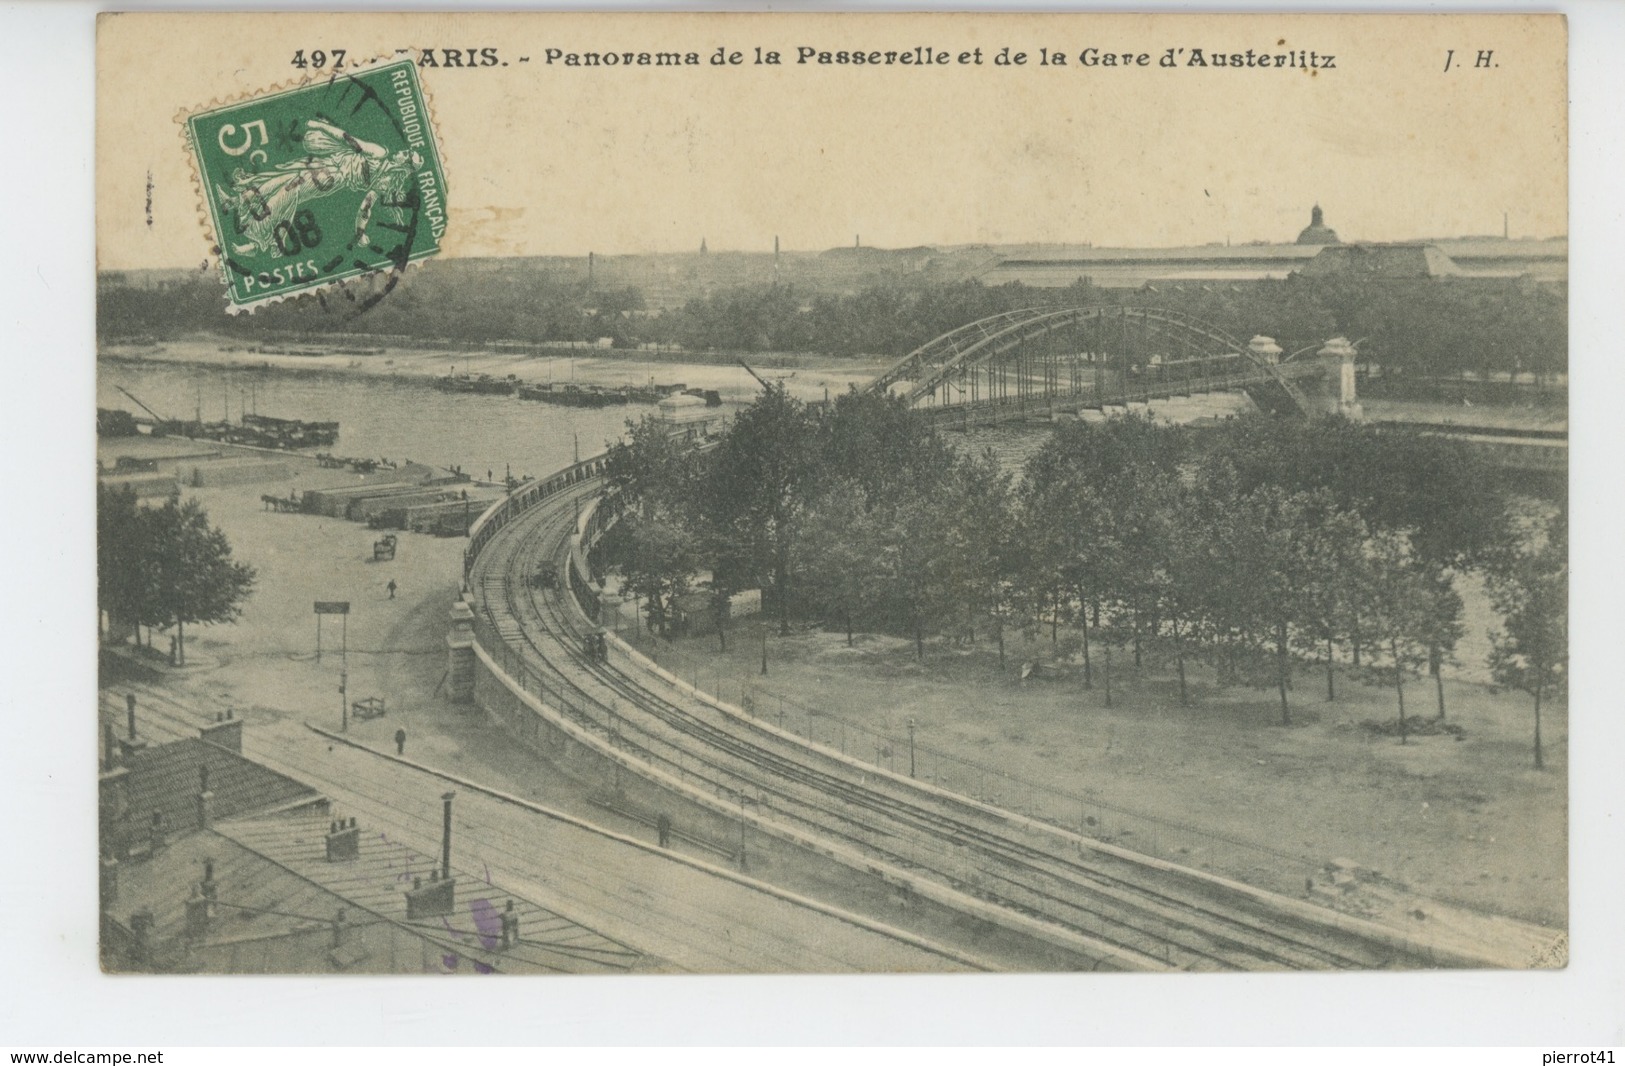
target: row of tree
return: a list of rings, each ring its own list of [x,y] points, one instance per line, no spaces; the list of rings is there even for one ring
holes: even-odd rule
[[[253,588],[256,576],[252,566],[232,560],[232,550],[223,532],[212,526],[197,500],[171,496],[159,507],[139,505],[133,492],[98,485],[98,601],[113,633],[130,629],[139,643],[142,627],[146,627],[149,648],[153,629],[166,632],[173,628],[177,663],[185,665],[185,625],[229,622],[240,616],[242,604]]]
[[[611,473],[627,509],[612,548],[652,627],[668,626],[677,600],[699,583],[711,591],[723,645],[726,596],[760,586],[782,629],[798,614],[842,629],[906,633],[922,657],[927,637],[995,639],[1003,662],[1005,632],[1046,628],[1057,645],[1062,625],[1080,641],[1084,683],[1112,697],[1113,655],[1131,655],[1136,672],[1153,660],[1176,673],[1181,703],[1192,700],[1189,667],[1205,662],[1219,682],[1275,688],[1283,721],[1290,721],[1293,674],[1305,661],[1323,665],[1329,699],[1340,668],[1392,685],[1405,735],[1407,680],[1431,674],[1438,714],[1445,714],[1442,674],[1464,629],[1455,578],[1469,568],[1483,570],[1506,621],[1494,662],[1497,678],[1546,699],[1561,690],[1566,656],[1566,530],[1559,516],[1532,528],[1506,521],[1506,508],[1471,451],[1452,441],[1330,419],[1305,421],[1251,417],[1199,429],[1171,427],[1133,416],[1060,427],[1015,481],[989,455],[967,456],[953,449],[895,399],[853,392],[813,410],[771,387],[710,450],[687,450],[647,420],[611,451]]]
[[[104,283],[99,292],[98,326],[106,336],[165,336],[191,329],[251,335],[272,331],[573,343],[609,338],[619,347],[666,343],[690,350],[811,352],[896,358],[959,326],[1004,311],[1033,306],[1149,305],[1189,313],[1243,340],[1257,334],[1270,335],[1290,353],[1341,334],[1362,341],[1361,353],[1389,374],[1423,376],[1516,372],[1555,373],[1567,370],[1566,289],[1498,279],[1400,280],[1338,275],[1233,283],[1184,283],[1128,289],[1097,289],[1082,278],[1067,288],[1033,288],[1017,283],[988,287],[977,281],[878,284],[847,294],[806,291],[783,285],[736,286],[665,311],[648,310],[644,294],[635,287],[607,287],[547,270],[480,271],[454,262],[434,262],[404,278],[395,291],[360,318],[312,301],[295,301],[236,318],[222,317],[218,281],[205,274],[157,293]]]

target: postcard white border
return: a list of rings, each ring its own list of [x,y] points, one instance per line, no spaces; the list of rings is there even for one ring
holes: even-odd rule
[[[0,877],[0,937],[9,965],[0,981],[0,1041],[54,1048],[92,1045],[793,1043],[1106,1044],[1575,1044],[1619,1042],[1625,990],[1625,877],[1619,761],[1625,730],[1616,689],[1597,667],[1620,661],[1620,399],[1625,396],[1620,343],[1624,107],[1625,7],[1602,0],[1518,4],[1477,2],[1351,5],[1379,11],[1559,10],[1570,15],[1573,436],[1575,702],[1596,712],[1573,723],[1571,861],[1573,962],[1566,972],[1183,977],[805,978],[665,978],[505,980],[103,977],[96,968],[94,852],[85,847],[95,803],[83,769],[95,739],[82,710],[95,698],[89,652],[94,602],[89,420],[94,374],[93,95],[95,3],[36,3],[0,10],[6,46],[0,76],[11,156],[0,171],[5,248],[0,297],[0,349],[6,360],[0,427],[10,464],[13,502],[0,543],[7,572],[0,750],[9,867]],[[1316,4],[1159,4],[1142,2],[1110,5],[1112,11],[1312,10]],[[444,10],[442,3],[352,3],[278,4],[289,10]],[[121,9],[213,9],[219,5],[126,3]],[[703,5],[642,3],[637,9],[686,10]],[[958,9],[1010,9],[1013,5],[938,5]],[[631,3],[595,3],[570,8],[631,8]],[[796,3],[774,9],[826,9],[831,5]],[[1019,9],[1068,10],[1074,5],[1022,5]]]

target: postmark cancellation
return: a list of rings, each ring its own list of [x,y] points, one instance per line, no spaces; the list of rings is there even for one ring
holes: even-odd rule
[[[414,62],[407,59],[356,68],[315,81],[184,114],[185,136],[203,206],[200,215],[221,268],[230,311],[240,312],[356,279],[384,280],[358,302],[375,302],[409,265],[439,252],[446,227],[446,181],[431,117]]]

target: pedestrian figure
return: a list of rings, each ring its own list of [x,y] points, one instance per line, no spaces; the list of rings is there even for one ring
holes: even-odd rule
[[[658,845],[662,848],[669,847],[672,824],[668,815],[662,811],[657,818],[657,825]]]
[[[505,911],[500,915],[500,926],[501,948],[506,949],[517,944],[519,937],[518,933],[519,917],[514,911],[513,900],[507,900]]]
[[[404,755],[404,748],[407,737],[406,731],[402,728],[398,728],[395,733],[394,738],[397,748],[397,755]]]
[[[388,598],[392,600],[396,598],[397,585],[395,580],[391,578],[386,587],[388,592]]]

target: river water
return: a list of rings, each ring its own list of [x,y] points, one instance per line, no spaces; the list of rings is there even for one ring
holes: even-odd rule
[[[263,415],[340,423],[340,437],[331,451],[342,456],[406,459],[441,467],[457,466],[480,478],[489,470],[500,479],[510,464],[513,475],[541,477],[571,462],[578,446],[582,457],[595,454],[624,432],[626,421],[654,411],[652,404],[578,409],[509,397],[442,392],[423,379],[333,373],[305,374],[275,370],[231,369],[170,363],[102,362],[97,381],[97,406],[139,411],[116,387],[123,386],[166,417],[221,419],[228,404],[232,421],[238,421],[244,408]]]
[[[594,454],[622,435],[627,422],[654,412],[654,405],[573,408],[502,396],[444,392],[431,387],[429,379],[452,369],[539,381],[572,380],[608,385],[660,381],[718,390],[730,406],[749,402],[761,387],[742,367],[727,365],[636,361],[618,358],[547,359],[465,352],[392,351],[359,359],[262,356],[223,348],[218,342],[192,339],[167,342],[159,350],[115,349],[98,366],[97,406],[143,412],[117,388],[123,386],[164,417],[238,421],[245,410],[263,415],[340,423],[340,437],[332,452],[343,456],[406,459],[442,467],[459,466],[468,473],[542,477],[581,456]],[[1030,422],[947,434],[956,445],[978,452],[991,447],[1004,467],[1014,475],[1049,436],[1047,428]],[[870,380],[879,366],[853,361],[789,371],[762,371],[800,399],[815,401]],[[1175,423],[1229,415],[1251,406],[1245,396],[1220,394],[1159,401],[1155,416]]]
[[[609,385],[681,382],[691,387],[717,390],[730,408],[751,401],[761,385],[741,366],[598,357],[544,358],[482,352],[387,351],[357,359],[335,354],[312,358],[251,354],[203,338],[166,341],[161,347],[113,347],[98,364],[97,406],[144,414],[118,387],[124,387],[165,418],[239,421],[243,411],[276,417],[340,422],[340,436],[332,451],[342,456],[405,459],[442,467],[458,466],[477,477],[490,472],[542,477],[573,461],[596,453],[624,433],[627,422],[655,412],[653,404],[579,409],[505,396],[444,392],[431,387],[430,378],[452,371],[517,377],[532,382],[565,381]],[[814,401],[871,379],[878,368],[857,360],[801,369],[760,371],[802,400]]]

